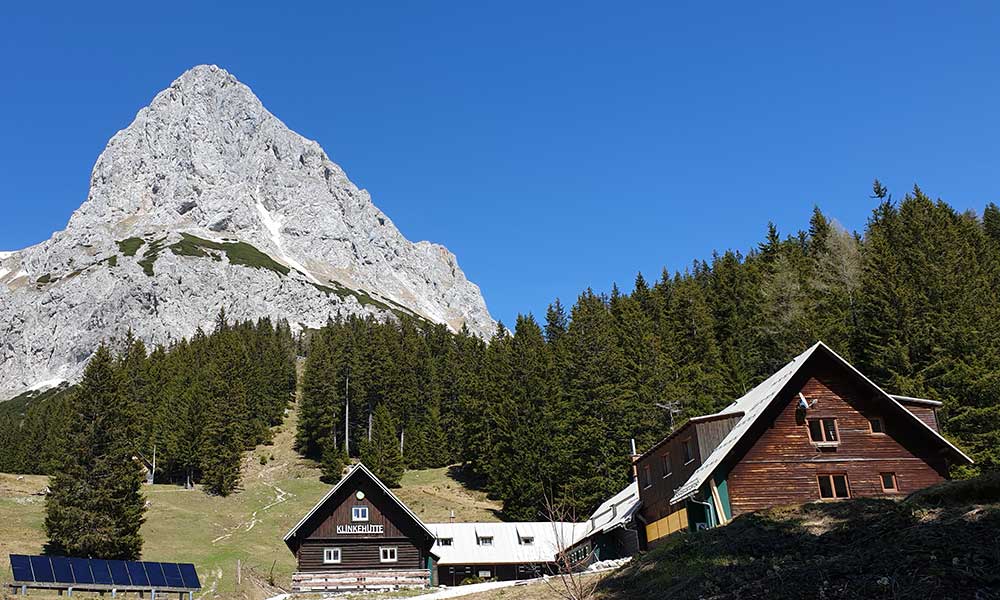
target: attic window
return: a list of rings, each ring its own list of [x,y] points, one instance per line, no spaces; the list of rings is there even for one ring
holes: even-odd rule
[[[534,537],[532,536],[522,536],[519,538],[520,544],[525,545],[533,545],[534,541]]]
[[[870,419],[869,420],[871,433],[876,434],[881,434],[885,433],[884,425],[883,421],[881,417],[875,417]]]
[[[493,546],[493,536],[478,536],[477,539],[477,544],[481,546]]]
[[[850,498],[850,493],[848,481],[846,474],[822,474],[818,476],[818,481],[820,493],[820,498],[828,500],[835,499],[846,499]]]
[[[682,442],[683,450],[684,464],[688,464],[694,460],[694,456],[693,451],[692,444],[690,439],[687,439]]]
[[[450,538],[438,538],[438,544],[441,546],[452,546],[453,544],[453,538],[448,537]]]
[[[365,522],[369,520],[369,512],[367,506],[353,506],[352,509],[352,521],[356,522],[360,521]]]
[[[823,418],[821,419],[813,419],[808,421],[810,441],[817,446],[836,446],[839,442],[839,438],[836,418]]]

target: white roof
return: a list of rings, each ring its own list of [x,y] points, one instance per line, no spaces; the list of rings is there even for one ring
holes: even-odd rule
[[[586,536],[611,530],[630,521],[633,515],[639,508],[641,503],[637,481],[633,481],[617,494],[600,505],[590,517],[587,522],[588,528]]]
[[[883,390],[822,342],[817,342],[753,389],[717,414],[722,415],[743,413],[742,418],[708,457],[681,487],[677,489],[670,504],[678,503],[696,493],[731,451],[735,445],[747,432],[765,410],[777,396],[791,377],[795,375],[806,361],[821,348],[865,381],[908,415],[917,423],[971,464],[972,460],[933,429],[900,404],[898,400]]]
[[[438,565],[511,564],[542,563],[554,562],[558,551],[567,549],[584,537],[588,529],[587,523],[549,522],[497,522],[493,523],[430,523],[426,526],[434,533],[436,540],[431,552],[440,557]],[[480,545],[479,540],[484,537],[492,537],[492,545]],[[452,539],[451,545],[441,545],[440,539]],[[522,543],[525,538],[532,538],[530,543]]]
[[[284,538],[286,544],[298,531],[354,474],[360,471],[367,475],[377,483],[390,499],[394,501],[426,532],[431,536],[433,536],[432,532],[426,526],[409,507],[395,496],[387,486],[366,467],[361,463],[357,463],[348,472],[334,487],[330,489],[314,507],[288,532]]]

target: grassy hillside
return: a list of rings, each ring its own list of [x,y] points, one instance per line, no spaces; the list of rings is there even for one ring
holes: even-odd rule
[[[293,410],[278,430],[272,445],[262,446],[243,457],[243,489],[227,498],[209,496],[198,490],[188,490],[172,485],[156,485],[144,488],[148,504],[147,521],[141,530],[145,541],[143,560],[195,562],[205,587],[225,597],[244,596],[260,599],[278,591],[267,583],[272,571],[276,586],[287,588],[296,562],[281,540],[285,534],[330,488],[318,480],[320,473],[313,463],[299,457],[292,448],[296,418]],[[10,579],[9,567],[5,560],[8,553],[39,553],[45,541],[43,524],[46,477],[0,474],[0,561],[0,585]],[[424,521],[444,521],[453,509],[458,520],[495,521],[499,505],[486,499],[483,493],[466,488],[448,468],[407,472],[397,493]],[[243,586],[236,586],[236,560],[243,562]]]
[[[882,599],[1000,599],[1000,475],[968,481],[948,483],[928,490],[900,503],[888,500],[863,499],[837,503],[816,503],[777,509],[738,518],[725,527],[705,532],[678,535],[602,582],[602,599],[749,599]]]

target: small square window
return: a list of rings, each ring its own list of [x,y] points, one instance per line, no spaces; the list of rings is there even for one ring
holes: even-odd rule
[[[524,536],[520,537],[520,543],[523,545],[533,545],[534,541],[534,537],[528,536]]]
[[[885,433],[883,420],[879,417],[876,417],[869,420],[871,433],[878,434]]]
[[[672,473],[672,467],[670,457],[670,453],[668,452],[661,455],[661,464],[663,475],[663,477],[669,477]]]
[[[850,498],[850,493],[849,486],[846,474],[823,474],[818,476],[818,482],[821,499],[845,499]]]
[[[694,460],[694,457],[692,443],[690,439],[682,441],[684,464],[688,464]]]
[[[894,492],[898,491],[898,486],[896,477],[895,473],[890,473],[881,473],[880,476],[883,491],[888,492]]]
[[[452,546],[453,544],[453,538],[439,538],[437,543],[441,546]]]
[[[323,556],[323,564],[337,564],[341,562],[341,548],[325,548]]]
[[[352,521],[356,522],[360,521],[364,522],[369,520],[369,512],[367,506],[353,506],[352,509]]]
[[[384,563],[397,562],[397,547],[380,547],[380,562]]]
[[[481,536],[477,537],[477,541],[478,545],[483,546],[493,546],[493,536]]]

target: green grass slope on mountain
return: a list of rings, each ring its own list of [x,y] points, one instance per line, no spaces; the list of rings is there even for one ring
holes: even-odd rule
[[[797,599],[1000,599],[1000,474],[967,481],[945,483],[902,501],[867,499],[779,508],[737,518],[730,525],[705,532],[677,535],[605,580],[600,591],[602,599]]]
[[[319,481],[320,471],[313,462],[300,457],[292,448],[298,413],[293,409],[276,431],[272,444],[260,446],[243,456],[241,490],[228,497],[209,496],[198,489],[189,491],[174,485],[143,486],[148,508],[142,534],[144,539],[143,560],[195,563],[210,597],[262,599],[288,589],[296,561],[282,541],[286,534],[331,487]],[[466,488],[453,470],[443,468],[407,472],[395,493],[425,521],[445,521],[453,509],[458,520],[494,521],[501,506],[485,498],[485,493]],[[0,560],[10,553],[41,553],[45,543],[44,516],[46,477],[0,474]],[[0,562],[0,587],[10,581],[9,567]],[[242,566],[242,584],[236,582],[237,560]],[[32,596],[47,597],[43,592],[32,592]]]

